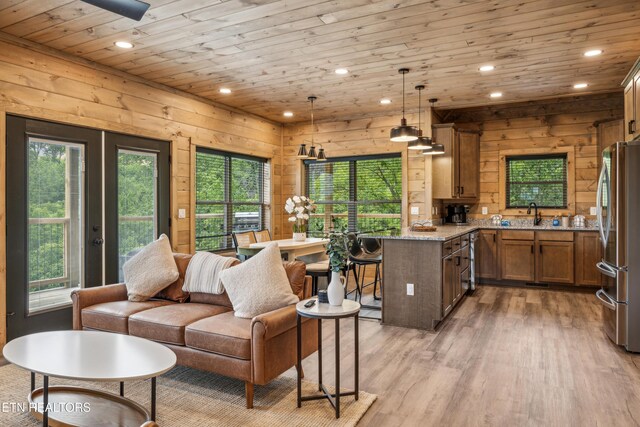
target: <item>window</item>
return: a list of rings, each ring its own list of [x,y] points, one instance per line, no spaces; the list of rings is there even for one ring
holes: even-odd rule
[[[269,208],[269,184],[270,180],[269,165],[266,159],[232,154],[199,148],[196,153],[196,251],[212,251],[229,249],[233,247],[231,235],[233,231],[262,230],[268,224]]]
[[[309,227],[311,234],[318,235],[333,230],[341,230],[367,232],[397,228],[401,228],[402,170],[400,153],[391,155],[369,156],[331,159],[327,162],[305,161],[306,193],[317,205],[317,212],[311,216]]]
[[[535,202],[539,207],[567,209],[567,153],[562,154],[509,156],[506,159],[506,208],[527,208],[531,202]]]

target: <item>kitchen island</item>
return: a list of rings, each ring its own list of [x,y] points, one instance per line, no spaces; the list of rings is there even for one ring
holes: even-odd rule
[[[600,255],[597,229],[593,228],[556,227],[545,224],[537,226],[522,224],[506,227],[481,224],[465,226],[439,226],[435,232],[413,232],[408,229],[368,236],[381,238],[383,242],[383,273],[384,293],[382,309],[382,324],[432,330],[464,299],[475,273],[475,278],[493,284],[550,286],[598,286],[602,278],[595,267]]]

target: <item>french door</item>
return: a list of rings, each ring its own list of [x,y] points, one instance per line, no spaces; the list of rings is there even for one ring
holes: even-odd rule
[[[71,328],[72,320],[70,293],[75,289],[119,282],[121,266],[127,257],[162,233],[169,233],[169,174],[168,143],[78,127],[7,115],[7,335],[8,339],[39,331]],[[128,200],[137,200],[134,207]]]

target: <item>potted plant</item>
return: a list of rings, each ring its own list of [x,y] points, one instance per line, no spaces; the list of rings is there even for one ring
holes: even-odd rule
[[[329,267],[331,271],[331,280],[327,289],[328,300],[331,305],[342,305],[344,298],[344,284],[345,278],[341,274],[347,264],[348,259],[347,240],[345,233],[332,233],[328,236],[329,241],[326,247],[326,252],[329,257]]]
[[[293,223],[293,241],[305,241],[307,232],[308,222],[311,213],[315,212],[316,208],[312,200],[305,196],[298,196],[296,195],[287,199],[285,205],[285,211],[290,215],[288,221]]]

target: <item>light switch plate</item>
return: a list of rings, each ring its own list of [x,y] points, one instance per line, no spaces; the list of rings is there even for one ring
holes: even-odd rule
[[[488,208],[486,207],[482,207],[482,215],[487,215],[488,213]]]
[[[178,217],[179,219],[183,219],[186,218],[186,209],[179,209],[178,212]]]
[[[597,208],[595,207],[590,207],[590,215],[595,216],[597,213]]]
[[[411,209],[411,214],[414,215],[419,215],[420,211],[419,207],[417,206],[412,206]]]
[[[407,295],[410,296],[414,296],[414,284],[412,283],[407,283]]]

